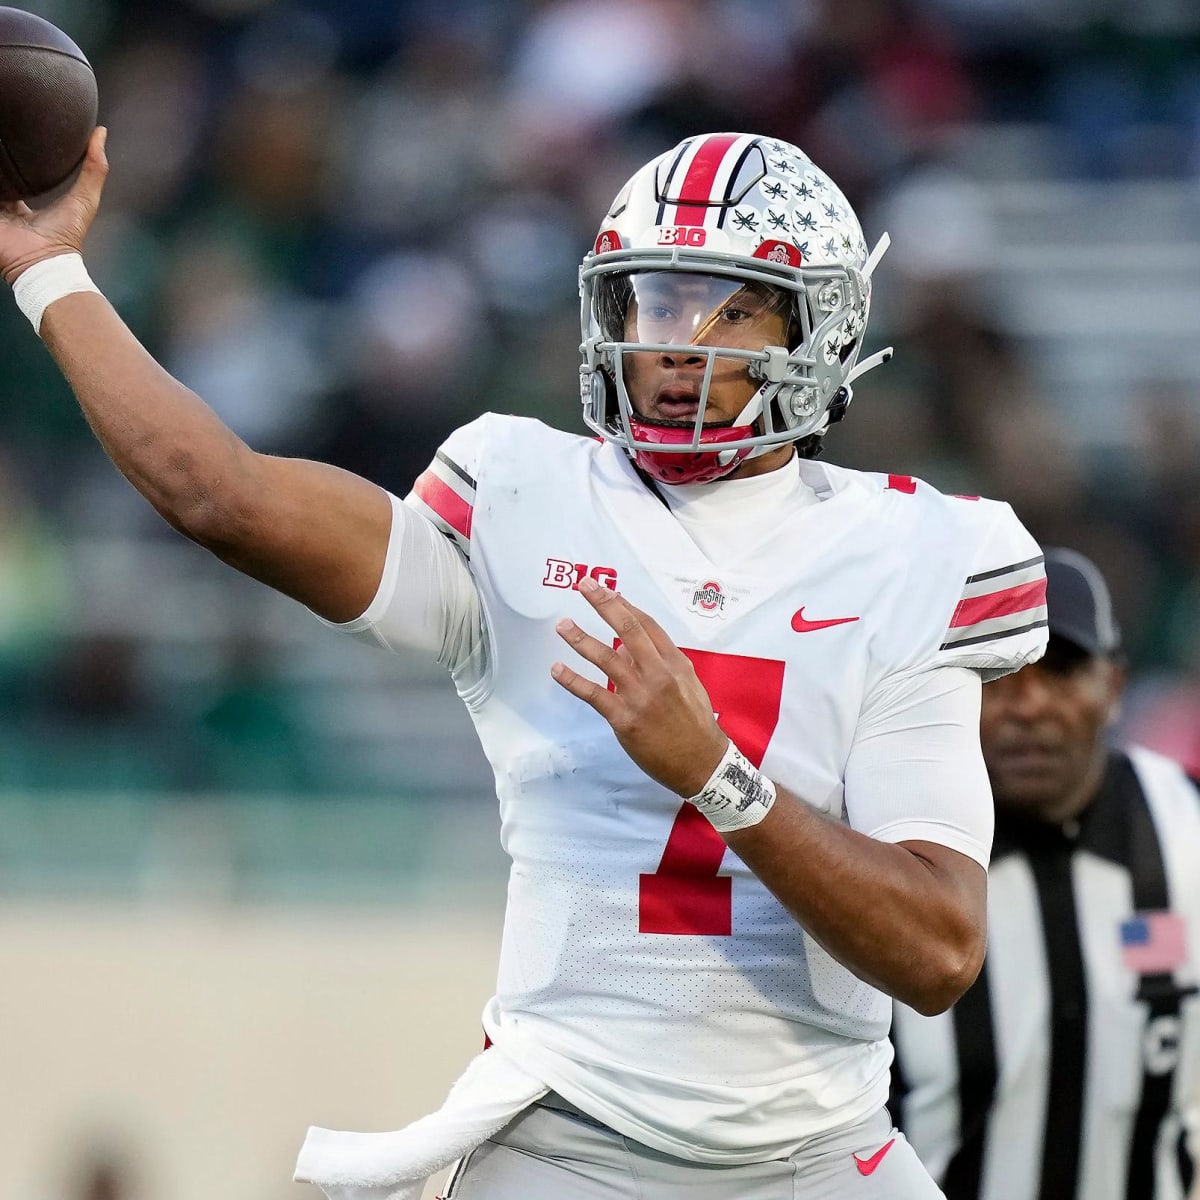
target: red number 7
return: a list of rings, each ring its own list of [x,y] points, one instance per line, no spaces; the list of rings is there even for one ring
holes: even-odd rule
[[[732,934],[732,878],[718,874],[727,844],[694,805],[684,802],[677,814],[656,873],[640,875],[639,908],[639,931],[643,933],[725,936]],[[755,766],[760,766],[779,719],[785,663],[777,660],[722,654],[684,648],[711,700],[720,726]]]

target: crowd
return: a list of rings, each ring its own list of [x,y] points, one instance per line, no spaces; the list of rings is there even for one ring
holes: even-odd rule
[[[812,0],[529,0],[500,6],[483,0],[42,0],[25,4],[70,32],[96,65],[113,173],[90,247],[91,272],[147,346],[256,448],[340,463],[403,495],[447,432],[487,408],[578,429],[576,266],[615,184],[641,162],[697,129],[761,129],[798,144],[843,185],[872,237],[889,226],[896,248],[883,264],[875,346],[894,342],[896,361],[864,384],[851,415],[854,437],[829,437],[828,457],[849,466],[919,475],[946,489],[1005,497],[1040,540],[1085,549],[1111,579],[1134,670],[1124,729],[1200,768],[1200,382],[1129,342],[1130,378],[1111,381],[1085,431],[1042,374],[987,276],[996,246],[976,140],[991,129],[1034,130],[1029,175],[1116,185],[1148,178],[1196,188],[1200,169],[1200,13],[1186,0],[1121,5],[1103,0]],[[324,791],[365,785],[351,768],[320,753],[327,740],[297,705],[296,645],[274,636],[268,601],[250,602],[231,573],[190,556],[99,454],[54,367],[13,305],[0,306],[0,695],[0,786]],[[1102,427],[1113,410],[1128,414],[1119,431]]]

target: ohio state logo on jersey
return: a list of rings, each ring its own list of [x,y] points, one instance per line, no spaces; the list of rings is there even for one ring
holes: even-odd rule
[[[723,616],[727,597],[719,581],[713,580],[704,580],[692,591],[689,608],[700,615],[711,617]]]
[[[590,566],[550,557],[546,561],[546,570],[542,583],[547,587],[577,590],[580,582],[585,578],[590,578],[613,591],[617,590],[617,570],[609,566]]]

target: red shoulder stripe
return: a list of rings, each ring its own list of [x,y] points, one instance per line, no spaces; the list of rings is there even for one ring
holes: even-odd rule
[[[1046,603],[1046,581],[1044,577],[1033,581],[988,594],[962,600],[954,614],[949,628],[959,628],[1039,607]]]
[[[413,488],[414,493],[453,529],[469,541],[474,507],[469,504],[430,470],[426,470],[416,481]]]

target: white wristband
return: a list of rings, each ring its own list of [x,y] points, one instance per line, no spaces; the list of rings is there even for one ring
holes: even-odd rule
[[[725,833],[755,825],[763,819],[776,800],[776,788],[772,781],[760,773],[730,740],[723,756],[702,790],[687,800],[702,812],[718,832]]]
[[[67,295],[84,292],[101,294],[89,275],[79,253],[68,253],[43,260],[26,269],[12,284],[15,301],[39,335],[43,316],[49,305]]]

